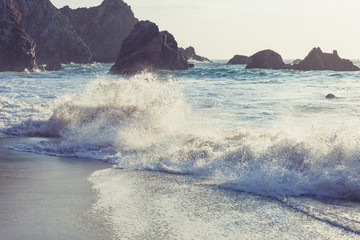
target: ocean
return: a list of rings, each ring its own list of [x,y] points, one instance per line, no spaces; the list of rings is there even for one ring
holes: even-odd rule
[[[227,65],[225,61],[217,60],[211,63],[195,63],[196,67],[188,70],[147,72],[133,76],[113,75],[108,73],[112,64],[97,63],[84,65],[72,64],[65,65],[63,70],[55,72],[17,73],[8,72],[0,73],[0,133],[18,140],[7,142],[6,149],[55,156],[101,160],[112,164],[112,168],[96,171],[88,179],[99,199],[90,208],[90,217],[101,221],[112,234],[113,239],[360,239],[360,83],[360,72],[309,71],[246,69],[244,65]],[[329,93],[336,95],[334,99],[324,98]],[[360,61],[354,61],[359,67]]]

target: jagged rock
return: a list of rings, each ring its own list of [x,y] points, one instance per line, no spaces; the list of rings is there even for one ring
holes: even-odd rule
[[[26,69],[33,72],[36,68],[35,57],[35,45],[31,38],[25,33],[23,25],[21,19],[21,13],[18,11],[18,7],[16,2],[12,0],[1,0],[0,3],[0,71],[23,71]]]
[[[313,48],[304,60],[290,67],[291,69],[308,71],[306,70],[322,70],[345,71],[356,71],[360,70],[360,68],[356,66],[349,60],[340,58],[336,50],[334,50],[332,54],[330,53],[323,53],[319,47],[317,48]]]
[[[205,61],[210,62],[212,61],[208,59],[208,58],[197,55],[194,48],[191,46],[185,49],[183,48],[179,48],[179,52],[185,56],[189,59],[192,59],[196,61],[204,62]]]
[[[231,59],[229,60],[227,64],[237,65],[248,64],[251,62],[251,57],[246,56],[242,55],[236,55]]]
[[[250,57],[252,58],[250,63],[245,67],[248,69],[254,68],[271,69],[285,69],[287,66],[283,61],[282,57],[279,54],[272,50],[265,50],[258,52]]]
[[[90,50],[83,40],[77,34],[69,22],[68,18],[61,13],[49,0],[17,0],[21,14],[22,14],[25,30],[36,43],[36,56],[38,64],[46,64],[51,60],[53,56],[57,57],[61,63],[68,63],[72,62],[79,63],[86,63],[90,62],[91,56]]]
[[[334,94],[329,93],[326,97],[326,99],[332,99],[336,97]]]
[[[59,60],[55,58],[52,58],[49,62],[45,67],[45,70],[48,71],[57,71],[63,69],[61,64]]]
[[[119,55],[115,63],[109,71],[114,74],[133,74],[138,73],[144,70],[155,70],[159,69],[170,70],[183,70],[188,69],[189,66],[186,57],[179,53],[177,43],[173,36],[166,31],[159,32],[158,26],[150,21],[141,21],[135,25],[135,26],[128,37],[124,41]]]
[[[123,40],[129,35],[134,26],[138,21],[135,17],[130,7],[121,0],[104,0],[101,5],[96,7],[86,8],[71,9],[67,6],[59,10],[68,17],[70,22],[76,31],[90,48],[94,61],[103,62],[115,62],[119,54]]]

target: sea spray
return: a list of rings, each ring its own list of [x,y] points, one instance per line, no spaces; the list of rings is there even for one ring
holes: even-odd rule
[[[41,120],[26,120],[7,129],[7,133],[29,136],[52,137],[48,139],[42,139],[36,143],[13,147],[17,149],[61,156],[73,156],[100,159],[114,163],[120,168],[163,171],[184,174],[191,174],[214,185],[281,198],[287,195],[315,195],[356,200],[360,200],[360,179],[357,174],[360,170],[359,138],[350,128],[346,129],[338,126],[320,127],[316,125],[293,132],[286,130],[260,130],[245,128],[222,129],[211,123],[211,119],[198,109],[192,108],[185,98],[181,85],[174,79],[150,73],[144,73],[130,78],[110,79],[97,79],[89,83],[83,92],[57,105],[51,117]]]

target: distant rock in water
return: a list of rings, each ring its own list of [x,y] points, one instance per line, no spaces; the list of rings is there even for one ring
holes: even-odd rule
[[[306,70],[322,70],[345,71],[356,71],[360,70],[360,68],[356,66],[349,60],[340,58],[336,50],[334,50],[332,54],[330,53],[323,53],[320,48],[313,48],[304,60],[290,67],[291,69],[308,71]]]
[[[332,99],[336,97],[334,94],[329,93],[326,97],[328,99]]]
[[[246,56],[242,55],[236,55],[231,59],[229,60],[227,64],[237,65],[241,65],[248,64],[251,62],[251,57]]]
[[[158,26],[156,24],[149,21],[141,21],[135,25],[135,26],[128,37],[123,42],[120,54],[117,59],[115,65],[112,66],[110,72],[114,74],[133,74],[138,73],[144,70],[156,70],[160,69],[169,70],[184,70],[189,68],[188,62],[186,57],[179,53],[177,43],[173,36],[166,31],[159,32]]]
[[[292,63],[293,64],[297,64],[301,62],[303,60],[299,59],[295,59]]]
[[[21,19],[21,14],[18,9],[17,3],[12,0],[1,0],[0,3],[0,71],[23,71],[26,69],[33,72],[36,68],[35,55],[35,45],[32,39],[25,33],[23,25]]]
[[[272,50],[265,50],[258,52],[252,56],[251,55],[251,60],[246,67],[248,69],[254,68],[269,69],[276,69],[274,70],[280,69],[284,69],[289,66],[284,63],[282,58],[279,54]]]
[[[54,58],[52,59],[51,59],[49,63],[45,66],[45,70],[48,71],[58,71],[62,69],[63,69],[61,64],[58,59]]]
[[[129,35],[134,26],[138,21],[135,17],[130,7],[121,0],[104,0],[100,6],[88,8],[79,8],[74,10],[66,6],[59,10],[68,17],[70,22],[76,31],[89,47],[93,57],[92,60],[100,62],[115,62],[120,52],[123,40]]]
[[[90,50],[83,40],[78,35],[69,22],[68,18],[61,13],[49,0],[17,0],[26,32],[36,43],[36,56],[38,64],[45,64],[49,62],[53,56],[57,57],[61,63],[68,63],[72,62],[79,63],[86,63],[90,62],[91,56]]]
[[[203,62],[210,62],[212,61],[208,59],[208,58],[197,55],[194,48],[191,46],[185,49],[183,48],[179,48],[179,52],[185,56],[189,59],[192,59],[196,61]]]

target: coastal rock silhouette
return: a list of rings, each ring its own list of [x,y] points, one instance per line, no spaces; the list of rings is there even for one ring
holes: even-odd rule
[[[0,71],[23,71],[26,69],[29,71],[33,71],[36,69],[35,54],[35,45],[32,39],[25,33],[22,21],[21,20],[21,14],[18,9],[17,2],[10,0],[2,0],[0,3]]]
[[[332,99],[336,97],[334,94],[330,93],[328,94],[327,94],[325,98],[328,99]]]
[[[319,48],[313,48],[310,52],[305,59],[294,65],[289,68],[291,69],[308,71],[309,70],[323,70],[344,71],[359,71],[360,68],[356,66],[349,60],[340,58],[336,50],[334,50],[332,54],[330,53],[325,53]]]
[[[293,64],[297,64],[301,62],[303,60],[301,59],[296,59],[291,63]]]
[[[236,55],[228,61],[227,64],[236,65],[240,65],[249,64],[251,61],[251,57],[246,56],[242,55]]]
[[[271,50],[267,49],[269,50],[265,50],[258,52],[251,56],[251,60],[246,67],[248,69],[254,68],[269,69],[274,69],[276,70],[281,69],[285,69],[287,66],[283,61],[282,57],[277,53],[275,51]]]
[[[195,50],[194,47],[191,46],[185,49],[183,48],[179,48],[179,52],[185,56],[189,59],[192,59],[196,61],[203,62],[212,62],[208,58],[197,55]]]
[[[51,60],[53,56],[57,57],[61,63],[68,63],[72,62],[79,63],[86,63],[90,62],[91,56],[90,50],[83,40],[77,34],[69,22],[68,18],[61,13],[49,0],[17,0],[20,11],[22,15],[22,19],[26,33],[36,42],[36,59],[39,64],[46,64]]]
[[[123,42],[120,53],[115,63],[111,68],[110,73],[117,74],[133,74],[138,73],[144,70],[156,70],[160,69],[169,70],[184,70],[189,68],[187,58],[179,52],[177,43],[174,37],[166,31],[159,32],[158,26],[156,24],[149,21],[141,21],[136,24],[128,37]]]
[[[59,10],[69,18],[71,24],[90,49],[94,61],[103,62],[115,62],[119,54],[123,40],[129,35],[134,26],[139,21],[135,17],[129,5],[128,5],[121,0],[104,0],[98,7],[71,9],[68,5]]]

